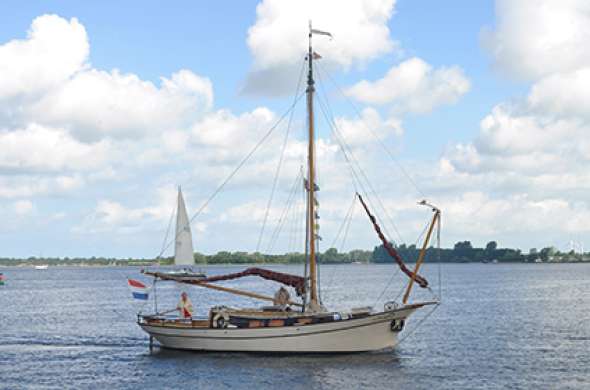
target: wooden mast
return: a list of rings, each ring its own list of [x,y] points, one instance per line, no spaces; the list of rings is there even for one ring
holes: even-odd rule
[[[312,30],[310,21],[309,30],[309,42],[307,60],[308,58],[308,75],[306,92],[307,96],[308,126],[308,139],[308,181],[307,186],[308,196],[307,201],[308,205],[307,210],[308,239],[309,247],[309,265],[310,287],[310,305],[317,306],[318,302],[317,291],[316,243],[315,203],[315,167],[314,122],[313,99],[314,88],[313,71],[313,55],[311,43],[312,37]]]

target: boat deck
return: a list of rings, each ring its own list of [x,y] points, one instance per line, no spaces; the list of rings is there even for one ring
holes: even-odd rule
[[[169,316],[157,315],[141,315],[137,318],[139,323],[175,328],[257,328],[291,326],[300,326],[367,317],[371,314],[370,308],[359,308],[344,312],[330,312],[312,313],[296,311],[273,311],[257,309],[245,309],[241,310],[229,309],[222,309],[212,308],[208,317],[191,318],[187,319]]]

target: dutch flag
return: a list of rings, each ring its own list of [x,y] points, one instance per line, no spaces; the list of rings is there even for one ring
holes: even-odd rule
[[[133,298],[141,300],[148,300],[149,292],[148,294],[149,289],[146,285],[139,281],[132,279],[128,278],[128,285],[132,293],[133,297]]]

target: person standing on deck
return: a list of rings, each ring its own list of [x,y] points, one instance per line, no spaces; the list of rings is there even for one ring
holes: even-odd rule
[[[181,298],[177,307],[177,310],[181,311],[180,312],[180,316],[183,318],[191,318],[193,314],[193,307],[191,302],[186,292],[182,292],[181,294]]]

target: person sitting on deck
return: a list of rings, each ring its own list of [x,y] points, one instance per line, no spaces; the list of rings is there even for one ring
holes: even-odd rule
[[[177,307],[177,310],[181,311],[180,312],[180,316],[183,318],[187,319],[188,318],[192,318],[193,312],[193,307],[191,302],[186,292],[182,292],[181,294],[181,298]]]
[[[290,297],[290,295],[288,291],[282,285],[279,290],[275,293],[273,300],[273,305],[278,306],[280,306],[282,310],[286,310],[289,303]]]

